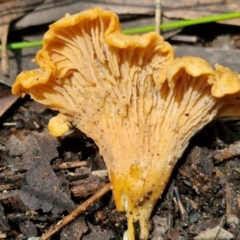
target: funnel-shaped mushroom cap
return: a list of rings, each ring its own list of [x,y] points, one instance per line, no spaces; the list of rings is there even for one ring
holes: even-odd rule
[[[111,12],[96,8],[74,15],[68,15],[51,25],[49,30],[44,36],[42,50],[38,52],[35,61],[39,64],[40,69],[22,72],[17,78],[12,90],[16,94],[30,94],[33,99],[55,110],[61,111],[59,115],[50,120],[49,129],[52,135],[59,136],[69,129],[71,123],[92,138],[98,146],[101,154],[104,158],[108,169],[113,187],[113,192],[118,210],[127,211],[129,222],[129,238],[133,240],[133,221],[147,222],[155,202],[159,195],[159,191],[155,193],[155,189],[150,188],[153,183],[143,183],[148,176],[149,172],[143,173],[144,168],[148,165],[152,154],[158,159],[152,144],[159,148],[153,137],[155,125],[158,117],[155,113],[154,107],[158,106],[159,90],[166,78],[166,69],[173,60],[173,49],[168,43],[164,42],[163,38],[155,33],[148,33],[141,36],[128,36],[121,33],[117,16]],[[138,210],[148,197],[150,201],[146,209],[138,216]],[[148,234],[148,226],[144,226],[140,233],[145,239]],[[148,142],[152,136],[152,140],[150,146]],[[158,178],[157,171],[153,177]]]
[[[40,69],[21,73],[18,77],[13,87],[13,93],[28,93],[37,101],[53,109],[61,111],[59,115],[51,120],[49,124],[49,129],[53,135],[59,136],[69,129],[71,123],[92,138],[98,146],[100,152],[106,163],[113,188],[113,193],[116,205],[118,209],[127,213],[128,223],[128,230],[124,239],[134,240],[133,222],[138,222],[140,229],[139,239],[148,239],[149,220],[153,207],[165,188],[174,166],[186,147],[191,137],[205,125],[221,113],[226,113],[223,107],[229,103],[234,110],[239,103],[235,100],[239,90],[234,82],[225,93],[223,97],[215,96],[214,89],[219,89],[222,84],[228,84],[228,80],[223,80],[217,66],[216,72],[203,59],[191,57],[184,57],[173,61],[173,51],[171,46],[155,33],[150,33],[140,36],[126,36],[121,33],[116,14],[96,8],[72,16],[68,15],[50,26],[50,30],[44,35],[43,48],[36,56],[36,62],[40,65]],[[228,70],[227,76],[232,73]],[[231,81],[238,81],[237,78]]]
[[[223,107],[219,111],[218,115],[222,117],[236,116],[240,116],[240,75],[237,73],[233,72],[228,68],[222,66],[218,64],[215,65],[216,70],[214,76],[213,76],[209,79],[209,83],[213,85],[212,90],[212,95],[216,97],[217,98],[221,99],[224,103]]]

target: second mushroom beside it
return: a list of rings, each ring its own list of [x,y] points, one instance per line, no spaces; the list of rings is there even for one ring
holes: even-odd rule
[[[17,78],[12,90],[14,94],[30,94],[33,99],[60,113],[49,121],[49,129],[52,135],[61,136],[73,126],[79,129],[94,140],[105,161],[108,171],[117,210],[126,212],[128,223],[128,228],[123,237],[129,240],[140,239],[145,240],[149,238],[149,220],[155,204],[162,194],[176,163],[187,146],[192,136],[208,123],[217,117],[239,115],[240,111],[240,76],[217,64],[215,71],[205,60],[195,57],[185,57],[174,59],[174,53],[171,45],[164,41],[162,37],[153,32],[138,36],[129,36],[122,34],[117,16],[113,13],[99,8],[93,8],[75,15],[67,15],[50,26],[43,39],[43,48],[37,53],[35,61],[41,67],[34,70],[22,72]],[[139,223],[140,232],[134,231],[134,223]]]

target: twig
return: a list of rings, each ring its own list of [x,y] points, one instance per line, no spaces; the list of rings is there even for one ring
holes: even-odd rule
[[[240,155],[240,141],[238,141],[230,145],[229,146],[229,147],[219,150],[214,151],[212,156],[215,161],[219,163],[224,161],[225,160],[235,157]]]
[[[176,202],[179,208],[181,216],[184,222],[186,223],[188,222],[188,218],[187,213],[181,201],[180,195],[177,187],[174,187],[174,191],[176,198],[175,197],[176,201]]]
[[[103,187],[96,193],[87,200],[82,204],[78,206],[75,210],[65,217],[59,222],[39,238],[39,240],[46,240],[50,238],[53,235],[64,227],[75,219],[92,204],[101,197],[112,188],[110,182]]]
[[[214,240],[218,239],[218,237],[222,228],[225,223],[225,216],[223,216],[218,226],[218,231],[217,229],[216,234],[214,238],[212,239]]]
[[[161,16],[161,0],[156,0],[155,3],[156,4],[155,9],[155,32],[158,34],[160,34]]]
[[[6,239],[7,237],[6,233],[0,233],[0,239]]]
[[[96,170],[92,171],[92,175],[97,176],[101,178],[107,177],[108,175],[108,171],[105,169],[101,169],[103,170]]]
[[[0,35],[2,45],[1,54],[2,61],[1,65],[2,75],[8,77],[9,77],[10,69],[9,64],[8,51],[7,44],[7,40],[9,28],[9,24],[4,24],[6,25],[2,25],[0,30],[1,36]]]
[[[86,166],[88,165],[86,161],[72,161],[70,162],[65,162],[59,165],[59,169],[67,169],[81,167]]]

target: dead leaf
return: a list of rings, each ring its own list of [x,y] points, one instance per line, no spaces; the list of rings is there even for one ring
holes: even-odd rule
[[[0,100],[1,104],[0,111],[0,117],[14,104],[19,97],[20,96],[16,96],[11,93],[11,89],[5,86],[1,85],[0,86]]]
[[[200,234],[198,236],[194,237],[194,240],[214,240],[212,239],[219,240],[230,240],[234,238],[233,234],[226,230],[218,226],[217,227],[200,232]]]

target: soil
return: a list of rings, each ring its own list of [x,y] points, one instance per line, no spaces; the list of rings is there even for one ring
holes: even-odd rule
[[[48,121],[56,113],[28,99],[18,101],[12,109],[2,120],[2,125],[0,132],[0,232],[6,235],[6,239],[36,239],[99,189],[108,181],[104,163],[93,141],[77,130],[73,130],[71,134],[63,138],[58,139],[51,137],[46,129]],[[217,121],[210,124],[194,137],[175,170],[164,195],[157,204],[152,216],[152,239],[211,239],[209,238],[198,238],[206,229],[214,231],[216,227],[226,230],[229,237],[217,239],[239,239],[240,203],[240,141],[240,133],[238,127],[238,120],[229,119],[224,121]],[[116,211],[111,193],[107,194],[96,202],[82,215],[51,239],[107,239],[121,239],[126,226],[126,219],[123,213]],[[15,126],[3,126],[7,124],[14,122]],[[217,234],[211,232],[207,235]],[[81,163],[75,166],[76,162]]]
[[[5,114],[1,119],[0,124],[0,239],[36,239],[62,219],[97,191],[109,181],[104,162],[94,142],[78,130],[74,129],[67,136],[57,139],[50,136],[47,130],[47,123],[56,113],[33,101],[27,97],[17,101]],[[194,137],[177,165],[164,194],[157,204],[152,214],[151,223],[152,228],[151,235],[151,240],[204,239],[240,239],[240,135],[239,119],[234,118],[215,121],[209,124]],[[110,191],[100,199],[93,204],[80,216],[62,230],[56,233],[51,239],[70,240],[82,239],[87,240],[116,240],[121,239],[126,228],[126,218],[124,214],[117,211]],[[215,43],[206,40],[203,44],[216,44],[216,39]]]

